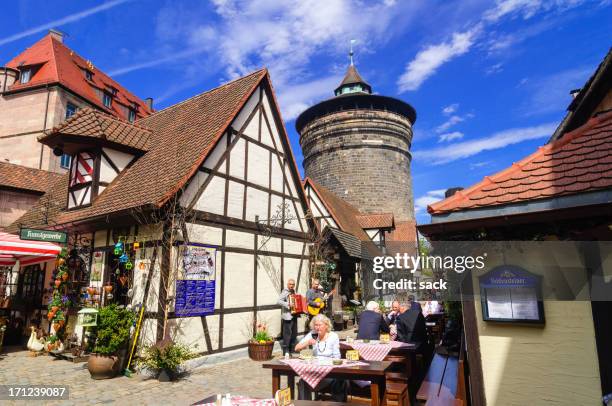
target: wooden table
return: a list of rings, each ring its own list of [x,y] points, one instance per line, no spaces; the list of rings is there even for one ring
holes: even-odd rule
[[[371,361],[368,365],[356,366],[341,366],[333,368],[325,378],[366,380],[371,382],[371,406],[379,406],[383,404],[386,388],[386,384],[385,373],[393,363],[386,361]],[[293,399],[294,397],[294,388],[296,372],[288,365],[278,360],[263,363],[263,368],[272,370],[272,392],[273,396],[280,387],[280,379],[281,375],[287,376],[288,381],[288,385],[291,389]]]
[[[412,376],[416,376],[417,370],[416,356],[420,349],[421,344],[417,343],[406,343],[410,345],[394,348],[392,348],[385,359],[385,361],[397,362],[397,358],[400,357],[404,360],[402,363],[404,365],[403,369],[409,379]],[[345,341],[340,341],[340,348],[342,357],[345,358],[346,351],[354,349]]]

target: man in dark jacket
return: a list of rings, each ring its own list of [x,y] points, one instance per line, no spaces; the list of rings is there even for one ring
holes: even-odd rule
[[[397,333],[397,340],[404,342],[418,342],[422,343],[426,341],[426,328],[425,319],[420,309],[412,308],[408,309],[409,305],[407,303],[402,305],[402,308],[408,310],[403,311],[401,315],[396,319]]]
[[[371,301],[366,304],[366,310],[360,315],[358,333],[356,338],[361,339],[378,340],[380,336],[380,333],[389,333],[390,331],[389,327],[385,319],[381,313],[378,303]]]

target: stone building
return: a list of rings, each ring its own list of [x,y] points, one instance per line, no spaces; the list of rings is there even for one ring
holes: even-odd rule
[[[400,100],[385,96],[373,94],[371,86],[362,79],[352,62],[342,82],[335,90],[335,97],[316,104],[302,113],[296,121],[296,128],[300,136],[300,143],[303,150],[305,175],[355,207],[362,213],[391,212],[398,223],[414,220],[414,210],[410,167],[411,159],[410,149],[412,138],[412,127],[416,118],[416,113],[412,106]]]
[[[37,141],[38,137],[72,115],[81,108],[88,107],[96,109],[127,121],[133,121],[151,114],[151,101],[145,102],[127,90],[94,66],[92,62],[78,55],[63,43],[63,34],[52,29],[47,35],[0,68],[0,161],[55,172],[65,172],[70,164],[70,156],[62,153],[61,148],[54,151]]]

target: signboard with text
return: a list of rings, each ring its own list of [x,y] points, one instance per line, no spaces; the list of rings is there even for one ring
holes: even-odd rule
[[[66,232],[47,230],[41,230],[26,228],[20,228],[20,239],[23,240],[39,241],[59,243],[67,243],[67,234]]]
[[[483,317],[484,321],[494,321],[528,323],[544,323],[544,315],[541,288],[541,277],[516,266],[500,266],[479,277]]]
[[[183,247],[183,279],[176,280],[175,315],[184,317],[213,315],[215,306],[216,248],[199,244],[188,244]]]

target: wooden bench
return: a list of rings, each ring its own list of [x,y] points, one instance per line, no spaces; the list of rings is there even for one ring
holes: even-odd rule
[[[417,393],[416,397],[418,405],[435,406],[460,406],[464,404],[465,395],[463,369],[463,360],[459,360],[456,356],[448,356],[435,354],[428,371]]]

